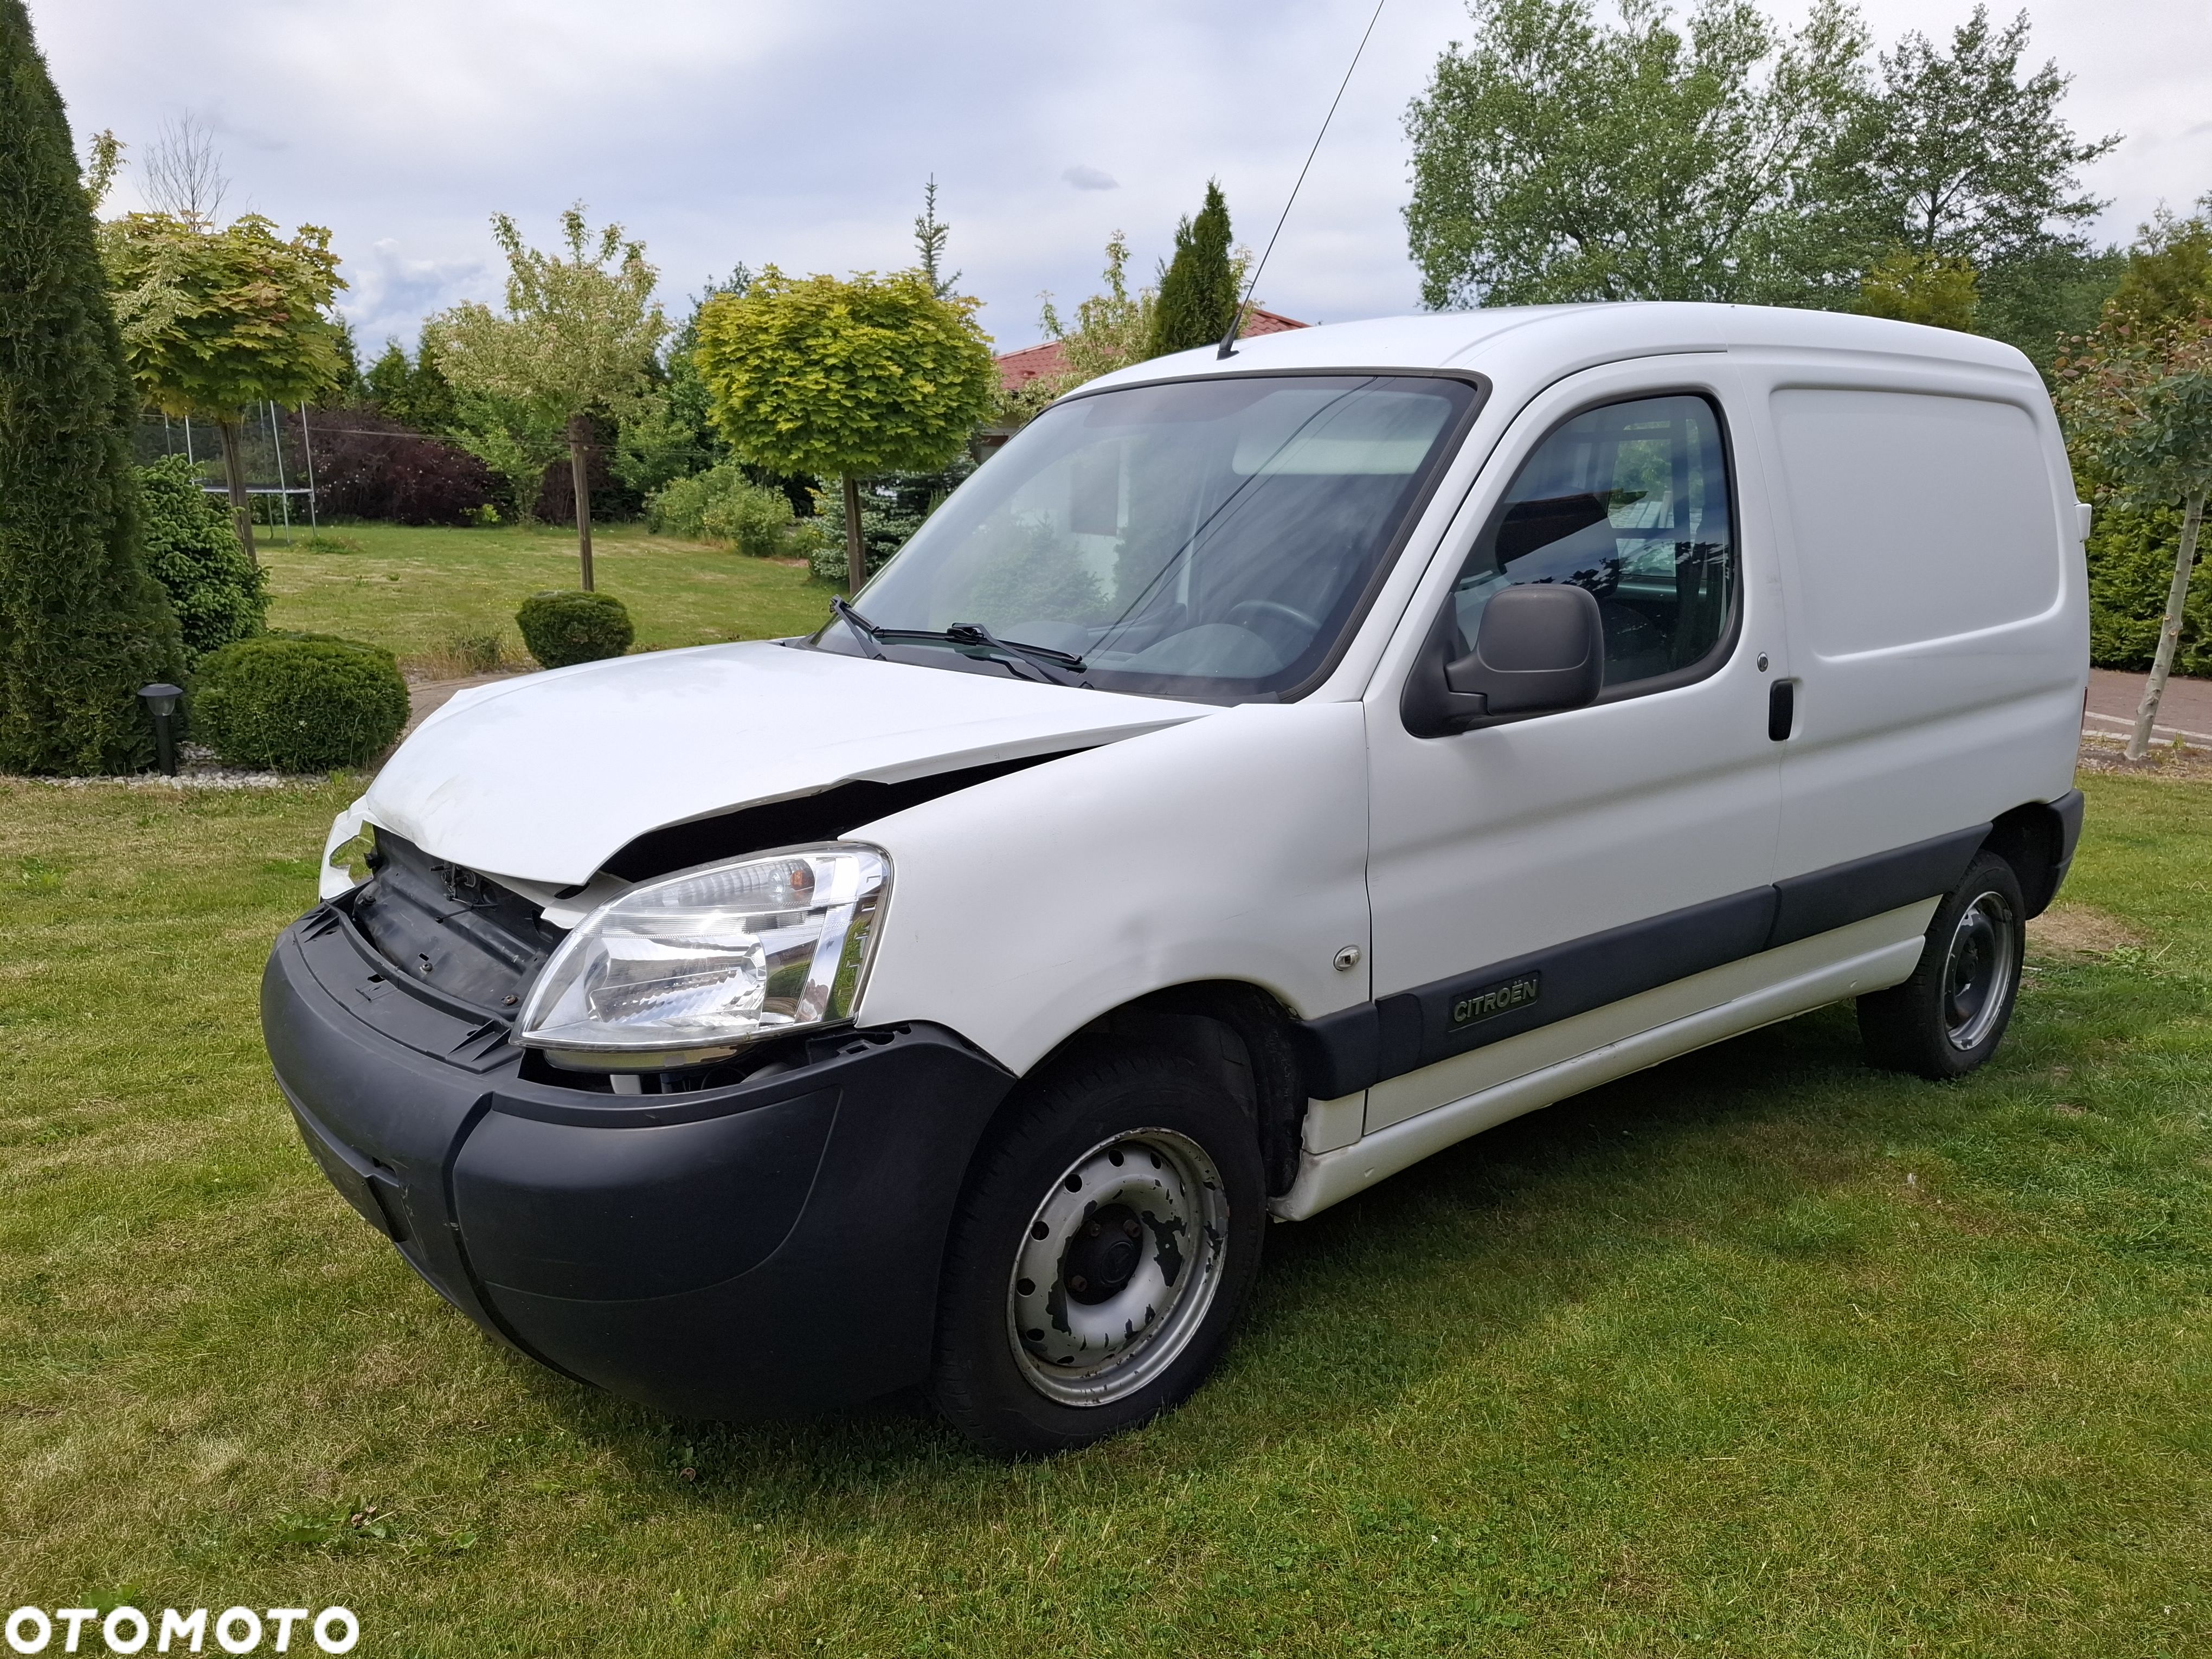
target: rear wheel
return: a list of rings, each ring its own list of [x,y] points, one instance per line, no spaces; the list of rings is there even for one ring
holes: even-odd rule
[[[1263,1176],[1254,1127],[1240,1104],[1189,1062],[1162,1054],[1098,1055],[1059,1069],[1017,1110],[983,1157],[956,1222],[947,1259],[932,1389],[940,1411],[973,1440],[1012,1455],[1049,1453],[1091,1443],[1143,1422],[1191,1394],[1221,1353],[1255,1276],[1264,1220]]]
[[[1928,931],[1923,956],[1911,978],[1896,987],[1858,999],[1857,1012],[1863,1038],[1875,1063],[1939,1080],[1959,1076],[1980,1065],[1996,1050],[2008,1024],[2019,988],[2024,946],[2024,905],[2016,874],[2005,859],[1986,851],[1975,857],[1959,888],[1941,904]]]

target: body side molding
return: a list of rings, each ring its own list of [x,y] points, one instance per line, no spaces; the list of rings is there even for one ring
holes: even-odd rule
[[[1731,963],[1948,892],[1955,886],[1991,829],[1984,824],[1652,917],[1401,992],[1298,1024],[1294,1034],[1313,1098],[1334,1099],[1472,1050]],[[1477,1022],[1454,1019],[1462,1000],[1503,984],[1534,981],[1538,994]]]

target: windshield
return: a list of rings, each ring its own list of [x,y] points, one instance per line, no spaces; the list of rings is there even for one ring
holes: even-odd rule
[[[1233,378],[1133,387],[1075,399],[1046,410],[960,488],[854,601],[856,612],[885,637],[863,639],[856,625],[833,620],[814,640],[825,650],[1037,678],[1011,647],[1030,646],[1081,660],[1053,677],[1102,689],[1228,702],[1280,693],[1312,678],[1334,650],[1475,396],[1471,385],[1445,379],[1364,375]],[[957,634],[944,645],[889,636],[902,630]],[[1007,651],[976,647],[977,628]]]

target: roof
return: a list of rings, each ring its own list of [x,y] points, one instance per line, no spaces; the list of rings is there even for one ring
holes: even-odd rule
[[[1014,391],[1036,379],[1059,376],[1067,371],[1064,345],[1060,341],[1049,341],[997,356],[1003,390]],[[1247,338],[1314,326],[1307,323],[1258,307],[1249,309],[1240,337]]]
[[[1504,383],[1526,379],[1539,385],[1586,367],[1639,356],[1768,349],[1937,361],[2034,378],[2027,359],[2008,344],[1952,331],[1847,313],[1752,306],[1654,301],[1481,309],[1379,319],[1249,337],[1226,362],[1207,347],[1121,368],[1092,384],[1100,386],[1262,369],[1281,371],[1401,368],[1478,370]]]

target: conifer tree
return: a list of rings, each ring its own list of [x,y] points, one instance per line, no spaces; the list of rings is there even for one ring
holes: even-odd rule
[[[1177,226],[1173,258],[1163,270],[1148,356],[1157,356],[1217,343],[1225,336],[1237,301],[1237,267],[1231,251],[1231,221],[1224,198],[1217,181],[1209,181],[1203,207],[1195,219],[1186,217]]]
[[[135,769],[151,755],[151,728],[136,695],[141,684],[176,677],[183,667],[178,623],[143,562],[130,444],[138,404],[98,260],[91,199],[81,179],[63,104],[36,47],[23,0],[0,0],[0,771],[73,774]]]

